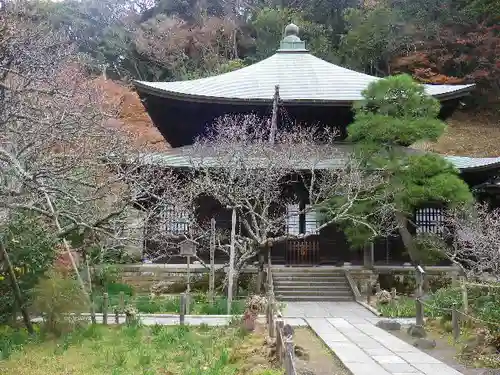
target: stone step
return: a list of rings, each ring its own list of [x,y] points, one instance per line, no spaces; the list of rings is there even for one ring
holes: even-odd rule
[[[282,298],[278,298],[277,297],[278,301],[289,302],[351,302],[354,300],[352,296],[321,296],[309,295],[307,296],[283,296]]]
[[[316,284],[312,283],[310,284],[298,284],[278,285],[274,284],[274,290],[312,290],[325,291],[325,292],[329,291],[342,290],[350,290],[347,284],[336,285],[328,284]]]
[[[299,269],[295,270],[285,269],[280,269],[279,271],[273,270],[271,271],[273,275],[273,276],[290,274],[291,275],[333,275],[344,276],[345,272],[344,271],[340,271],[328,270],[318,269],[317,271],[311,270],[303,270]]]
[[[344,276],[345,272],[334,271],[324,270],[313,271],[301,270],[281,270],[277,272],[276,271],[272,271],[273,276],[285,275],[289,274],[290,275],[307,275],[312,276],[327,275],[340,276]]]
[[[346,279],[344,278],[310,278],[312,277],[306,278],[298,278],[288,277],[286,278],[273,278],[274,283],[308,283],[328,283],[335,284],[346,283]]]
[[[321,279],[330,280],[338,280],[340,279],[345,280],[345,276],[343,275],[329,275],[327,274],[323,275],[319,275],[297,274],[284,274],[282,275],[273,275],[273,279],[275,280],[284,279],[306,279],[310,280],[312,279],[317,280]]]
[[[352,292],[348,289],[336,290],[331,290],[327,291],[323,290],[303,289],[295,290],[285,290],[277,289],[273,292],[276,296],[283,295],[322,295],[327,296],[344,295],[348,295],[352,296]]]

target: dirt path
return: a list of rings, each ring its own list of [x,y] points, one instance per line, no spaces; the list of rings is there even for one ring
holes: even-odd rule
[[[423,349],[420,350],[439,360],[465,375],[481,375],[487,373],[488,369],[482,369],[467,367],[458,361],[456,357],[457,351],[455,347],[448,341],[448,338],[442,336],[435,332],[430,331],[427,338],[436,341],[436,348],[427,350]],[[404,327],[399,331],[388,331],[393,334],[393,335],[406,342],[413,345],[415,339],[410,336],[406,333],[406,327]]]
[[[296,357],[296,366],[298,374],[311,375],[313,374],[318,375],[349,375],[350,373],[340,361],[339,359],[335,357],[319,338],[308,328],[302,327],[300,328],[296,328],[294,334],[294,341],[295,345],[305,349],[307,354],[306,358]]]

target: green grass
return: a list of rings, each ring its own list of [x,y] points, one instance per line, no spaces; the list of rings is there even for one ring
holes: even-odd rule
[[[276,373],[267,362],[263,365],[259,349],[264,338],[258,334],[246,334],[237,326],[216,327],[160,326],[143,327],[139,326],[123,326],[113,327],[98,325],[88,325],[72,332],[56,340],[48,340],[41,342],[24,341],[24,345],[11,350],[9,359],[0,360],[0,375],[61,375],[65,374],[80,375],[200,375],[236,375],[245,373],[247,369],[257,369],[251,374]],[[255,368],[258,361],[260,368]]]

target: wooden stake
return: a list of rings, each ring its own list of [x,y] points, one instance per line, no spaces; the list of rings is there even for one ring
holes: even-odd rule
[[[210,264],[209,287],[209,301],[212,305],[214,303],[215,289],[215,259],[214,261],[215,255],[215,228],[216,222],[214,218],[212,218],[211,221],[210,245]]]
[[[237,208],[233,207],[232,212],[232,221],[230,247],[229,271],[228,274],[228,289],[227,310],[227,314],[231,316],[231,311],[233,295],[234,270],[235,252],[235,246],[236,224],[236,209]]]
[[[415,300],[416,308],[416,325],[419,326],[423,326],[424,322],[424,308],[422,303],[420,300],[423,296],[423,277],[417,270],[416,274],[417,284],[416,296]]]
[[[190,268],[191,258],[188,254],[187,259],[187,287],[186,296],[187,294],[186,303],[186,311],[189,315],[190,308],[189,303],[190,305],[190,293],[191,289],[190,287],[191,277]]]
[[[452,326],[453,338],[455,343],[457,342],[460,335],[460,330],[458,312],[456,304],[453,304],[452,311]]]
[[[89,298],[90,304],[90,308],[91,320],[92,324],[96,324],[96,319],[94,301],[92,293],[92,285],[91,274],[88,260],[88,256],[84,250],[83,255],[85,259],[88,288]]]
[[[180,325],[184,325],[185,321],[186,309],[186,296],[183,292],[180,297],[180,319],[179,321]]]
[[[108,312],[109,298],[108,293],[104,293],[103,296],[103,312],[102,310],[103,318],[103,324],[106,325],[107,325],[108,316]]]
[[[460,279],[460,286],[462,294],[463,310],[464,313],[467,314],[469,309],[468,306],[468,296],[467,289],[465,283],[465,277],[461,276]]]
[[[0,261],[4,260],[3,261],[8,271],[12,289],[14,294],[14,297],[21,311],[24,323],[26,327],[29,334],[33,334],[34,332],[33,326],[31,321],[27,310],[23,303],[22,295],[19,286],[13,267],[8,254],[2,240],[0,240]]]

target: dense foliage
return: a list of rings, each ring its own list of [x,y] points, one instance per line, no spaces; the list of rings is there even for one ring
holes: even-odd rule
[[[3,240],[14,268],[25,304],[30,305],[33,295],[33,289],[45,273],[53,264],[56,253],[56,241],[49,233],[44,226],[42,221],[37,217],[22,215],[14,216],[6,228],[2,228],[3,234]],[[0,268],[0,322],[4,322],[8,321],[12,318],[14,311],[20,312],[19,307],[15,305],[15,300],[13,295],[9,277],[5,268]]]
[[[356,143],[358,150],[358,157],[366,166],[368,170],[374,169],[383,170],[386,183],[379,187],[385,194],[385,201],[368,196],[352,205],[351,210],[359,214],[365,212],[367,218],[377,205],[384,204],[393,217],[394,227],[399,231],[409,255],[414,262],[424,263],[423,255],[408,230],[415,210],[431,202],[447,207],[453,207],[472,201],[472,195],[466,183],[460,179],[458,170],[439,155],[427,153],[409,153],[401,148],[423,140],[435,140],[444,132],[446,125],[437,118],[440,106],[436,99],[425,94],[423,86],[417,83],[408,75],[399,75],[386,78],[372,83],[363,93],[364,99],[354,105],[355,117],[353,123],[348,126],[348,139]],[[379,234],[388,223],[373,216],[370,230],[356,221],[347,221],[343,223],[347,236],[354,245],[362,245],[373,238],[374,234],[373,228],[378,228]],[[345,198],[341,196],[334,196],[329,203],[333,205],[342,205]]]
[[[483,322],[485,326],[493,332],[500,332],[500,326],[495,323],[500,321],[500,290],[496,284],[491,286],[472,286],[467,287],[467,294],[469,314],[478,319],[476,322]],[[451,309],[455,308],[459,310],[463,310],[463,293],[461,287],[448,287],[436,290],[429,295],[425,302],[425,306],[424,316],[434,318],[439,317],[446,321],[451,321]],[[397,300],[386,304],[379,304],[377,307],[384,317],[415,317],[415,302],[414,298],[403,296]]]
[[[358,2],[350,0],[330,0],[298,1],[251,0],[244,3],[218,0],[201,1],[159,0],[69,0],[58,2],[27,0],[30,4],[30,15],[50,22],[53,27],[70,35],[92,70],[118,78],[153,80],[168,80],[192,78],[227,71],[269,56],[276,50],[285,25],[291,20],[301,27],[302,36],[313,53],[330,61],[347,65],[355,69],[380,76],[397,73],[408,73],[421,82],[440,83],[477,82],[482,94],[481,99],[497,100],[500,92],[500,6],[497,0],[478,0],[466,2],[462,0],[385,0],[373,2]]]

